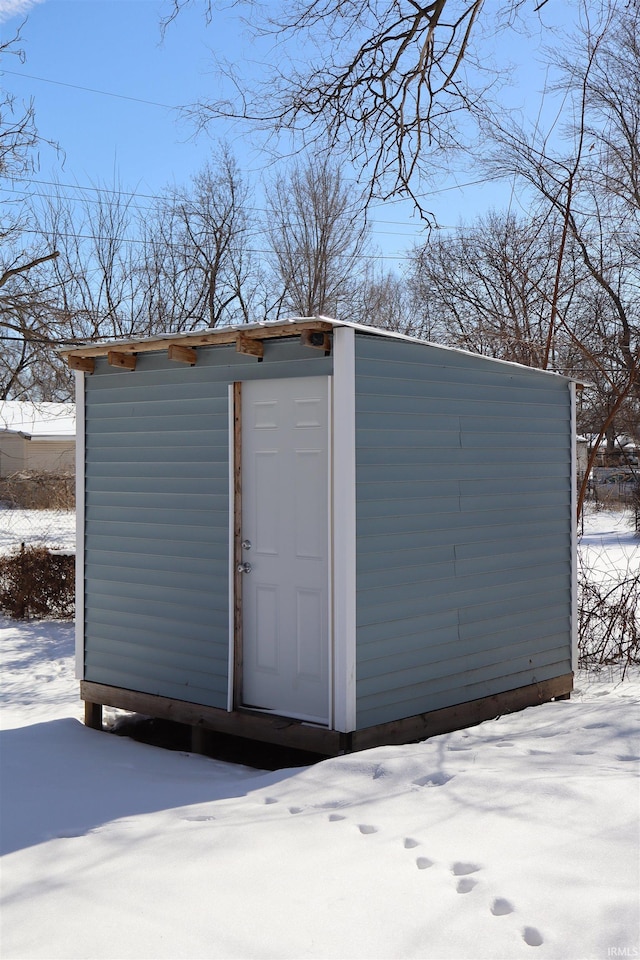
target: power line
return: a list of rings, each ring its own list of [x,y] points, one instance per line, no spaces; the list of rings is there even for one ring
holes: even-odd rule
[[[14,178],[11,182],[20,184],[25,183],[47,186],[60,187],[67,189],[79,190],[125,197],[158,200],[166,199],[166,195],[160,194],[146,194],[132,191],[128,191],[113,187],[103,187],[88,185],[62,183],[58,181],[41,180],[34,178],[21,177],[19,178]],[[12,192],[7,188],[1,188],[6,192]]]
[[[179,106],[166,104],[137,97],[115,93],[72,83],[45,78],[18,71],[7,70],[3,68],[1,73],[26,78],[37,81],[79,90],[85,92],[120,99],[145,105],[149,105],[180,112],[183,108]]]
[[[30,234],[38,236],[44,236],[49,235],[67,239],[90,240],[98,242],[113,242],[113,237],[88,234],[57,232],[27,228],[23,228],[19,231],[24,234]],[[184,249],[184,243],[170,243],[163,239],[126,238],[116,238],[118,243],[141,244],[147,244],[180,250]],[[403,254],[359,254],[360,259],[377,260],[397,260],[401,261],[408,258]],[[254,254],[267,255],[273,252],[269,249],[247,248],[245,252]],[[256,233],[249,236],[257,236]]]
[[[12,195],[18,195],[19,198],[40,197],[47,199],[56,198],[53,194],[40,191],[27,190],[13,191],[0,187],[0,192],[10,193]],[[382,230],[377,227],[373,227],[372,232],[377,235],[412,238],[415,234],[408,232],[403,232]],[[151,212],[155,209],[151,206],[131,203],[128,208],[141,212]],[[384,226],[407,226],[403,221],[381,221]],[[86,203],[99,204],[103,201],[99,198],[83,197],[81,202]],[[266,213],[265,208],[255,207],[246,207],[247,212],[254,213]],[[60,198],[72,201],[80,199],[62,193]],[[256,234],[264,234],[266,229],[256,230]],[[113,193],[107,188],[106,193]],[[131,196],[145,196],[141,195],[131,194]],[[448,227],[442,227],[439,229],[448,229]],[[40,181],[31,181],[35,184]],[[159,200],[165,199],[158,196]]]
[[[60,187],[66,189],[91,192],[105,195],[107,200],[111,197],[124,197],[134,199],[145,199],[168,202],[173,199],[171,193],[161,194],[148,194],[135,192],[109,187],[99,187],[86,185],[63,183],[56,181],[41,180],[33,178],[22,177],[11,181],[18,184],[31,184],[45,186]],[[0,187],[0,191],[12,195],[18,192],[22,197],[39,196],[49,199],[56,199],[56,194],[44,192],[21,190],[17,191],[4,187]],[[267,208],[256,206],[247,206],[246,212],[268,214]],[[151,206],[132,204],[132,208],[143,211],[153,210]],[[388,225],[406,226],[405,221],[382,221]],[[95,199],[82,198],[83,202],[89,202],[100,203],[103,198],[99,197]],[[79,199],[62,194],[65,199]],[[347,214],[344,219],[351,219]]]
[[[11,181],[17,183],[28,183],[46,186],[61,187],[68,189],[128,197],[133,199],[168,200],[167,194],[149,194],[109,187],[101,187],[89,185],[61,183],[57,181],[42,180],[34,178],[21,177]],[[421,199],[425,199],[455,190],[499,181],[497,177],[487,177],[434,189],[428,193],[421,195]],[[396,198],[389,200],[370,204],[370,208],[382,208],[387,205],[402,203],[412,203],[408,198]],[[253,206],[248,209],[254,212],[263,213],[268,212],[262,207]],[[406,225],[406,221],[395,221],[389,220],[383,222],[390,225]],[[441,229],[449,229],[449,227],[441,227]],[[422,225],[418,224],[418,228]]]

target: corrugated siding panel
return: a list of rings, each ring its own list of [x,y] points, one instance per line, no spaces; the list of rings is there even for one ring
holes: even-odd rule
[[[85,678],[92,681],[223,708],[227,705],[228,663],[228,554],[229,504],[228,383],[238,380],[330,374],[332,360],[295,342],[267,342],[263,362],[237,354],[233,346],[199,349],[195,368],[169,362],[164,354],[139,354],[135,372],[122,372],[99,360],[94,374],[86,378],[85,628]]]
[[[449,706],[570,672],[571,429],[569,388],[566,381],[468,356],[423,346],[356,335],[357,628],[357,728]]]

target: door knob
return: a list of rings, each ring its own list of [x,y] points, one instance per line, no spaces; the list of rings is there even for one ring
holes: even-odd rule
[[[250,550],[252,545],[250,540],[246,539],[241,542],[242,549],[247,551]]]
[[[247,562],[242,562],[237,564],[237,573],[248,573],[252,570],[251,563]]]

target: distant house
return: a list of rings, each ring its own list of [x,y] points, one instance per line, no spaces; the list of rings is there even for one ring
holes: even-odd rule
[[[88,724],[101,727],[103,704],[213,730],[332,754],[421,738],[569,694],[576,661],[575,384],[562,376],[323,317],[79,347],[66,351],[69,367],[78,372],[78,464],[84,464],[84,478],[78,478],[77,662]]]
[[[38,403],[19,401],[0,401],[0,478],[24,474],[49,474],[57,476],[73,475],[75,467],[75,404],[46,402]]]

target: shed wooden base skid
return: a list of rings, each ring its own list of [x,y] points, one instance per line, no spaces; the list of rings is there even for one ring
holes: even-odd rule
[[[242,712],[229,712],[196,704],[81,680],[81,697],[85,704],[85,724],[95,729],[102,729],[102,706],[106,705],[160,719],[169,720],[188,725],[196,730],[207,730],[332,756],[389,744],[400,744],[424,739],[477,724],[496,717],[555,699],[567,699],[573,688],[573,674],[567,674],[560,677],[445,708],[347,733],[342,733],[283,717],[267,716]]]

